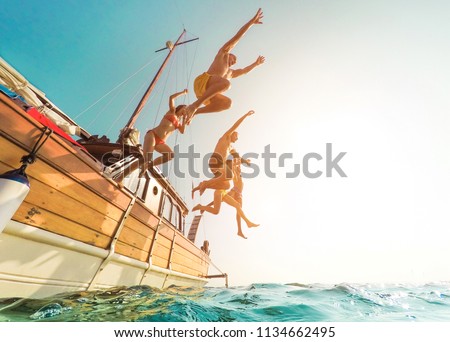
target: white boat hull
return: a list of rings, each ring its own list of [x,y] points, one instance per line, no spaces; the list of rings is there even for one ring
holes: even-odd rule
[[[11,221],[0,235],[0,298],[15,297],[41,298],[64,292],[104,289],[119,286],[146,285],[159,288],[165,288],[172,285],[197,287],[206,285],[206,279],[188,275],[166,269],[117,254],[110,256],[108,262],[104,265],[104,261],[108,256],[108,251],[21,223]],[[104,268],[98,271],[103,263]]]

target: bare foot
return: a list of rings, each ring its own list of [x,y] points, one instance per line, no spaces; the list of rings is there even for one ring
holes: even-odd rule
[[[200,210],[201,206],[202,205],[198,204],[192,208],[192,211],[195,211]]]
[[[251,223],[247,224],[248,228],[254,228],[259,226],[261,224],[257,224],[250,222]]]
[[[246,239],[248,238],[244,236],[242,232],[238,232],[238,234],[237,235],[245,239]]]

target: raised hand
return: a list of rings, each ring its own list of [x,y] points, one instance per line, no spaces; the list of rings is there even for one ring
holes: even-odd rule
[[[251,19],[252,24],[262,24],[263,13],[261,8],[259,8],[256,14],[252,19],[252,21]]]
[[[255,62],[256,65],[259,65],[264,63],[265,61],[265,57],[263,56],[259,56]]]

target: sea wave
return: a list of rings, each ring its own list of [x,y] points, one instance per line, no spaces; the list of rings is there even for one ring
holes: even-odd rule
[[[158,322],[265,322],[285,321],[298,322],[355,322],[450,321],[450,283],[428,284],[417,286],[403,284],[389,285],[359,284],[341,284],[333,285],[292,283],[286,284],[256,283],[243,287],[221,288],[204,288],[172,287],[162,290],[144,286],[119,287],[103,291],[66,293],[42,299],[5,298],[0,300],[0,321],[35,321],[120,322],[135,321]]]

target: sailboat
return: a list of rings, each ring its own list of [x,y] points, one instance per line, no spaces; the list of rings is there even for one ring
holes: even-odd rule
[[[210,278],[225,275],[208,275],[211,262],[207,240],[199,247],[194,243],[200,217],[195,217],[188,233],[184,228],[189,209],[180,195],[159,169],[153,168],[140,175],[140,169],[127,173],[132,163],[142,162],[142,151],[132,141],[133,125],[167,62],[177,45],[183,44],[184,31],[175,43],[167,44],[168,54],[131,118],[120,134],[117,142],[91,135],[49,100],[44,93],[29,83],[21,74],[5,61],[0,58],[0,174],[16,176],[0,178],[6,182],[19,175],[29,181],[29,190],[16,207],[8,212],[4,204],[0,204],[0,213],[4,222],[0,228],[0,298],[15,297],[39,298],[70,291],[101,290],[118,286],[146,285],[163,289],[171,285],[202,287]],[[0,203],[16,201],[18,192],[0,188]],[[123,187],[117,181],[117,177],[123,178]],[[74,133],[82,139],[73,140]]]

